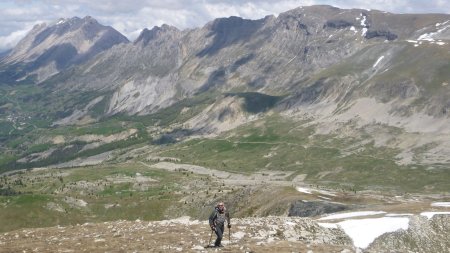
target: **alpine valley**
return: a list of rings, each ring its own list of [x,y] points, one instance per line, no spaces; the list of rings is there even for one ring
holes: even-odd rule
[[[200,28],[181,30],[169,25],[144,29],[135,41],[130,41],[112,27],[101,25],[92,17],[61,19],[51,24],[36,25],[12,50],[0,55],[0,233],[0,252],[60,250],[51,241],[38,243],[29,237],[56,238],[62,226],[83,244],[86,251],[117,251],[121,241],[133,236],[133,243],[123,251],[206,251],[199,243],[205,243],[209,233],[202,233],[203,222],[183,220],[160,221],[185,216],[205,221],[215,202],[224,200],[236,221],[236,233],[224,252],[292,252],[294,248],[307,252],[449,252],[450,174],[450,14],[395,14],[376,10],[346,9],[317,5],[301,7],[273,16],[251,21],[238,17],[218,18]],[[350,222],[373,221],[379,225],[386,221],[395,228],[361,238]],[[186,235],[185,244],[172,245],[178,241],[170,233],[172,224],[182,231],[189,223],[195,233]],[[137,243],[141,237],[160,239],[159,244]],[[78,251],[80,246],[64,241],[62,249]],[[262,231],[259,235],[246,227],[252,222]],[[335,212],[345,212],[343,216],[323,216]],[[167,232],[151,234],[147,229]],[[34,228],[59,226],[40,231]]]

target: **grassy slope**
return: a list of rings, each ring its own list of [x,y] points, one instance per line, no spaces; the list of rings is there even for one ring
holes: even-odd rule
[[[196,139],[178,144],[171,148],[161,152],[161,156],[178,157],[185,163],[190,163],[222,170],[244,172],[251,172],[266,169],[295,171],[296,174],[307,174],[306,180],[311,183],[327,184],[337,187],[357,189],[390,189],[399,191],[418,192],[428,189],[437,192],[445,192],[449,190],[448,183],[450,176],[445,169],[437,169],[430,171],[420,166],[400,166],[395,163],[395,155],[401,151],[377,147],[370,143],[362,145],[359,151],[344,155],[341,151],[349,146],[360,142],[362,140],[356,137],[344,139],[331,135],[312,135],[313,127],[302,127],[290,120],[274,115],[263,120],[240,128],[215,139]]]
[[[17,180],[8,182],[1,179],[0,184],[10,186],[18,195],[6,196],[0,196],[0,232],[8,231],[24,227],[37,227],[73,224],[95,221],[102,221],[123,219],[130,220],[140,219],[149,220],[158,220],[163,219],[168,206],[177,205],[177,201],[181,196],[178,192],[181,186],[186,179],[182,174],[148,169],[142,165],[133,163],[114,166],[105,166],[78,168],[67,170],[34,172],[20,175],[15,178],[20,178],[21,184]],[[137,190],[132,183],[112,183],[104,179],[108,177],[136,177],[136,173],[158,180],[149,184],[147,189]],[[65,201],[66,196],[88,202],[87,208],[82,208]],[[64,209],[63,213],[47,208],[48,202],[52,202]],[[96,185],[104,185],[104,189],[92,187],[84,188],[78,186],[85,184],[81,182],[87,182]],[[119,204],[114,207],[106,208],[107,204]]]
[[[18,122],[23,122],[24,126],[20,129],[13,129],[13,123],[1,119],[9,115],[9,112],[0,115],[0,126],[4,126],[0,132],[0,138],[4,138],[3,147],[9,151],[0,154],[0,172],[10,170],[44,166],[51,164],[63,162],[80,157],[85,157],[98,154],[106,151],[129,147],[137,144],[150,142],[151,138],[147,133],[146,127],[158,125],[164,127],[174,124],[180,124],[199,112],[215,99],[216,94],[210,93],[202,94],[191,99],[186,99],[179,102],[154,114],[143,116],[138,116],[116,115],[112,117],[103,119],[100,118],[98,122],[92,124],[81,126],[68,126],[50,127],[51,120],[50,118],[46,124],[36,125],[40,116],[31,114],[31,109],[22,110],[26,103],[19,99],[26,95],[18,91],[14,97],[7,100],[12,100],[16,98],[17,102],[14,106],[23,108],[16,113],[20,116]],[[63,136],[67,139],[75,138],[84,135],[102,135],[106,136],[124,131],[131,128],[135,128],[139,130],[138,137],[114,142],[109,144],[105,144],[97,148],[83,152],[79,152],[86,143],[80,142],[67,143],[56,145],[52,143],[52,139],[56,136]],[[42,152],[50,148],[55,148],[58,150],[47,159],[35,163],[23,164],[14,163],[14,161],[35,152]],[[24,87],[24,92],[29,92],[34,96],[38,96],[42,90],[36,91],[32,88],[28,89]],[[38,103],[33,110],[37,111],[44,107],[48,114],[52,109]],[[180,112],[186,108],[190,109],[183,113]],[[56,102],[55,109],[58,104],[58,100]],[[6,94],[12,91],[5,91]],[[47,140],[42,142],[43,138]]]

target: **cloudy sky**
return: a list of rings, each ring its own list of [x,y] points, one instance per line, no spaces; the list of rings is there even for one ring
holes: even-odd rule
[[[48,23],[55,22],[58,18],[83,17],[89,15],[93,17],[103,24],[112,26],[131,40],[135,39],[143,28],[148,28],[165,23],[175,26],[181,29],[199,27],[211,20],[218,17],[237,16],[254,19],[263,17],[270,14],[277,14],[297,7],[318,4],[325,4],[343,8],[354,8],[375,9],[397,13],[450,13],[450,0],[444,0],[14,0],[0,0],[0,52],[13,47],[35,24],[44,22]]]

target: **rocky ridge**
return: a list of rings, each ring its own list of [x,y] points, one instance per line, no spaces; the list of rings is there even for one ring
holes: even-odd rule
[[[58,73],[72,66],[86,62],[101,52],[109,49],[115,45],[128,42],[127,38],[111,27],[101,25],[93,17],[87,16],[81,19],[77,17],[66,19],[61,19],[52,24],[40,24],[35,26],[1,62],[2,65],[24,66],[24,72],[14,73],[17,82],[35,75],[37,82],[41,82]]]

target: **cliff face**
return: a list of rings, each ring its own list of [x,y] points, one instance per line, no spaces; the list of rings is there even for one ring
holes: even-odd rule
[[[2,62],[3,66],[24,65],[14,76],[19,80],[35,74],[39,83],[75,64],[88,62],[50,82],[58,89],[77,91],[110,91],[108,113],[148,114],[169,106],[182,99],[208,92],[252,91],[270,95],[282,95],[287,97],[281,105],[282,110],[298,108],[306,104],[322,104],[338,109],[356,103],[361,99],[369,98],[387,104],[388,115],[409,116],[417,111],[436,117],[447,117],[449,108],[447,83],[450,77],[446,69],[449,57],[447,40],[450,32],[449,15],[431,14],[405,15],[355,9],[343,10],[329,6],[302,7],[280,14],[277,18],[269,16],[259,20],[248,20],[237,17],[222,18],[212,21],[201,28],[182,31],[167,25],[144,30],[134,43],[126,43],[127,39],[111,28],[100,25],[91,17],[62,20],[52,25],[40,25],[35,27]]]

